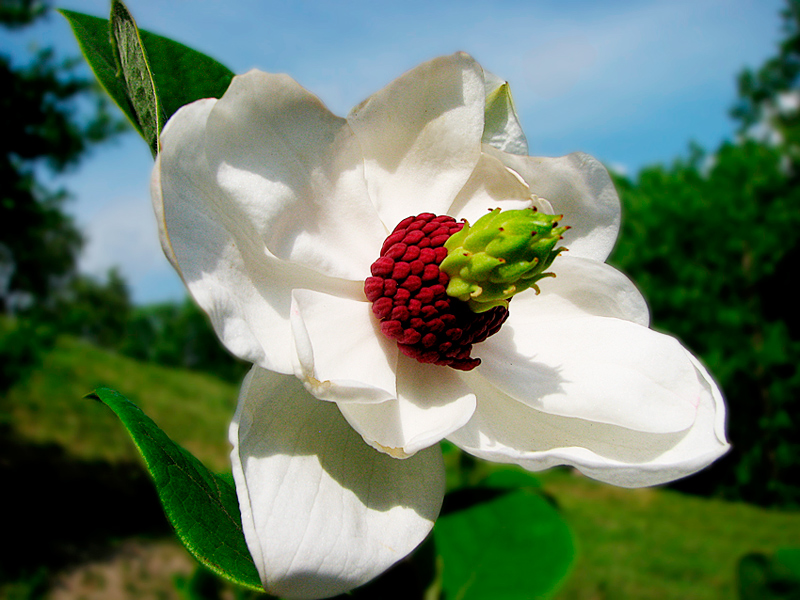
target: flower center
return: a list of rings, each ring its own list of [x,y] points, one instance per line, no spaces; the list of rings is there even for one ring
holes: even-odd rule
[[[466,303],[447,295],[446,289],[451,278],[438,267],[447,256],[446,241],[464,227],[465,223],[456,221],[451,217],[424,213],[400,222],[384,243],[378,259],[371,266],[372,276],[365,280],[365,295],[373,303],[372,310],[381,321],[380,327],[384,335],[396,341],[401,352],[421,362],[451,367],[462,370],[472,370],[481,360],[470,356],[472,346],[497,332],[509,314],[507,308],[503,307],[479,314],[471,311]]]
[[[542,278],[556,276],[545,271],[565,248],[554,248],[569,226],[558,227],[558,221],[564,216],[539,213],[535,208],[501,211],[498,207],[476,221],[471,227],[466,223],[444,243],[448,255],[440,264],[440,269],[450,276],[446,294],[468,303],[471,310],[480,313],[497,306],[507,307],[512,296],[532,287],[539,294],[537,283]]]
[[[504,211],[496,209],[478,220],[472,227],[451,217],[425,213],[407,218],[400,222],[384,242],[378,259],[371,266],[372,276],[366,279],[364,289],[384,335],[396,341],[400,352],[419,361],[464,370],[471,370],[480,364],[480,359],[471,357],[472,346],[496,333],[508,317],[508,302],[514,294],[532,287],[539,293],[535,281],[554,274],[543,272],[564,248],[553,249],[566,227],[557,227],[559,216],[545,215],[534,210]]]

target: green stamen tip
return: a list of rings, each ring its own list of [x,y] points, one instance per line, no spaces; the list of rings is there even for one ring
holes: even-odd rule
[[[545,271],[566,247],[554,248],[569,226],[557,226],[563,215],[547,215],[532,209],[502,211],[498,208],[480,218],[471,227],[468,223],[443,244],[449,253],[439,266],[450,278],[446,292],[450,296],[466,302],[474,312],[480,313],[497,306],[508,306],[508,301],[513,295],[531,288],[540,293],[536,282],[545,277],[556,276]]]

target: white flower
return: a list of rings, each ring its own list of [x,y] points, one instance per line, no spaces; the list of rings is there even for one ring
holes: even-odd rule
[[[475,456],[537,470],[570,464],[594,479],[631,487],[662,483],[700,470],[725,452],[724,407],[719,389],[699,362],[673,338],[649,330],[647,304],[628,278],[604,263],[618,236],[619,200],[605,168],[583,153],[559,158],[528,158],[527,146],[504,88],[465,53],[427,62],[389,84],[342,119],[331,114],[319,100],[287,76],[254,71],[236,78],[221,100],[201,100],[182,108],[165,127],[151,186],[165,252],[231,352],[255,364],[244,382],[230,432],[233,468],[247,542],[267,590],[286,597],[317,598],[336,595],[370,580],[414,549],[429,532],[441,506],[445,476],[438,442],[445,438]],[[363,287],[386,236],[403,218],[425,212],[475,220],[489,209],[530,207],[535,195],[546,199],[572,228],[564,237],[569,251],[552,265],[558,277],[542,280],[540,296],[530,290],[515,297],[503,329],[472,349],[483,364],[468,373],[421,363],[399,353],[396,344],[382,335]]]

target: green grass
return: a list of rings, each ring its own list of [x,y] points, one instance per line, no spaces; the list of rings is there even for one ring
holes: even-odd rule
[[[627,490],[599,484],[570,472],[558,470],[547,473],[542,478],[545,490],[553,494],[576,535],[578,558],[573,574],[557,597],[561,600],[616,599],[665,599],[718,600],[736,597],[736,565],[743,555],[756,551],[770,554],[779,548],[800,546],[800,512],[769,511],[745,504],[690,496],[663,489]]]
[[[99,386],[106,386],[117,390],[136,404],[162,428],[171,438],[185,447],[213,470],[221,471],[228,468],[229,445],[227,441],[227,429],[236,403],[237,387],[201,373],[142,363],[98,348],[74,338],[62,337],[45,357],[42,366],[28,377],[11,388],[0,402],[1,416],[24,441],[36,444],[56,444],[63,447],[71,456],[81,460],[102,460],[114,463],[138,460],[138,454],[123,427],[107,407],[84,397]]]
[[[771,553],[779,548],[800,546],[800,512],[769,511],[744,504],[687,496],[664,489],[627,490],[599,484],[562,469],[540,475],[544,489],[553,495],[575,533],[578,556],[572,575],[556,598],[561,600],[674,599],[736,599],[735,570],[739,558],[752,551]],[[119,390],[142,408],[163,429],[212,468],[223,471],[228,464],[227,426],[235,406],[236,388],[204,374],[141,363],[65,337],[46,355],[42,367],[12,388],[0,402],[2,418],[25,443],[62,446],[69,456],[81,461],[101,460],[116,464],[139,458],[123,427],[106,407],[83,396],[101,384]],[[532,549],[532,561],[537,553],[547,549]]]

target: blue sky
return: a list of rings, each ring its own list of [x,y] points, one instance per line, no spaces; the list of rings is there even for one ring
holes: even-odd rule
[[[617,0],[439,1],[373,1],[177,0],[127,0],[139,26],[171,37],[220,60],[237,73],[253,68],[288,73],[324,100],[339,115],[409,68],[434,56],[464,50],[475,56],[484,67],[509,81],[533,155],[556,156],[579,150],[593,154],[609,166],[633,174],[643,166],[685,155],[690,139],[709,149],[734,136],[734,124],[726,114],[735,97],[735,75],[745,66],[756,67],[773,54],[780,35],[779,0]],[[183,286],[160,253],[149,201],[148,183],[152,160],[143,142],[131,134],[95,150],[76,171],[61,179],[76,199],[68,206],[85,231],[89,241],[81,261],[82,269],[98,275],[119,264],[138,303],[183,298]],[[63,18],[54,14],[45,23],[0,38],[0,51],[22,59],[29,45],[53,46],[63,55],[77,55],[77,46]],[[65,0],[57,6],[100,16],[108,14],[107,0]]]

